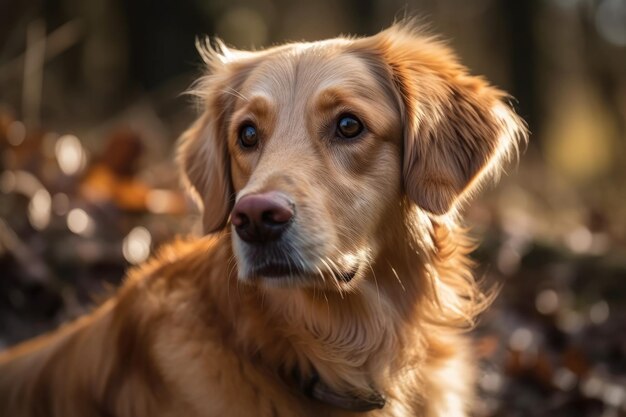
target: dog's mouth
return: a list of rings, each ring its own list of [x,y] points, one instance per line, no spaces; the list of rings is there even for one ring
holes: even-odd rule
[[[324,269],[319,268],[307,269],[284,260],[272,260],[252,268],[252,276],[261,277],[269,279],[276,279],[300,277],[313,277],[322,275],[323,271],[337,281],[347,283],[353,280],[360,270],[360,264],[350,265],[344,268],[338,266],[332,267],[325,265]]]
[[[278,262],[274,261],[255,268],[253,270],[253,275],[258,276],[269,278],[278,278],[290,276],[302,275],[307,273],[307,271],[288,263],[284,262]]]
[[[311,276],[320,275],[320,272],[314,272],[310,270],[304,269],[285,262],[271,262],[253,269],[253,276],[262,277],[270,279],[278,279],[299,276]],[[346,283],[350,282],[355,277],[359,270],[359,265],[354,265],[347,269],[330,269],[329,274],[338,281]]]

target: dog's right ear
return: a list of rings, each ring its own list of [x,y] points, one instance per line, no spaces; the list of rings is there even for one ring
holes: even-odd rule
[[[527,135],[525,124],[505,102],[506,95],[479,77],[473,76],[459,62],[451,50],[439,41],[421,33],[410,20],[398,24],[372,37],[355,41],[354,47],[370,64],[376,75],[389,84],[397,101],[404,128],[404,144],[403,178],[406,195],[422,209],[434,215],[445,215],[456,212],[457,207],[471,196],[487,179],[497,177],[506,158],[517,153],[520,143],[525,142]]]
[[[184,185],[203,212],[202,219],[204,232],[209,234],[225,228],[234,200],[234,192],[231,181],[230,168],[230,159],[228,149],[228,124],[237,98],[237,90],[243,82],[252,64],[253,53],[228,49],[221,42],[217,41],[213,47],[206,42],[198,42],[197,47],[207,67],[208,74],[202,77],[193,87],[192,94],[198,97],[203,113],[181,137],[179,141],[177,157]]]

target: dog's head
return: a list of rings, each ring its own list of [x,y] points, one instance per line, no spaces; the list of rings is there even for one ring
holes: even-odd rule
[[[294,43],[257,52],[233,51],[222,46],[201,49],[210,71],[195,87],[202,98],[203,114],[181,139],[179,158],[187,184],[203,208],[203,224],[207,234],[230,226],[240,279],[274,285],[315,285],[336,288],[353,285],[366,271],[380,249],[382,232],[400,217],[406,204],[433,217],[452,214],[481,182],[499,169],[503,158],[511,152],[524,132],[521,122],[502,100],[504,94],[466,72],[449,49],[437,41],[420,35],[406,25],[397,25],[374,36],[360,39],[338,39],[309,43]]]

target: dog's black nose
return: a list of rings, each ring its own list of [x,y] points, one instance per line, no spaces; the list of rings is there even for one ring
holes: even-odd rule
[[[269,192],[267,193],[246,195],[237,202],[234,207],[231,214],[231,220],[240,238],[245,241],[251,243],[262,243],[277,240],[288,227],[294,215],[292,205],[287,198],[276,192]]]

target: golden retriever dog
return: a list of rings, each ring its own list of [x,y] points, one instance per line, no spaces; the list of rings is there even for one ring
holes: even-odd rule
[[[459,208],[487,178],[493,178],[526,135],[524,125],[505,102],[505,94],[467,71],[447,46],[403,22],[371,37],[288,44],[254,52],[235,51],[220,44],[200,47],[208,72],[193,89],[201,101],[202,115],[181,138],[178,156],[186,185],[202,207],[205,237],[178,242],[162,249],[155,259],[130,273],[118,293],[89,315],[53,333],[15,347],[0,357],[0,415],[9,417],[278,416],[382,416],[465,417],[472,403],[475,372],[472,348],[464,334],[489,301],[472,277],[471,243],[459,221]]]

